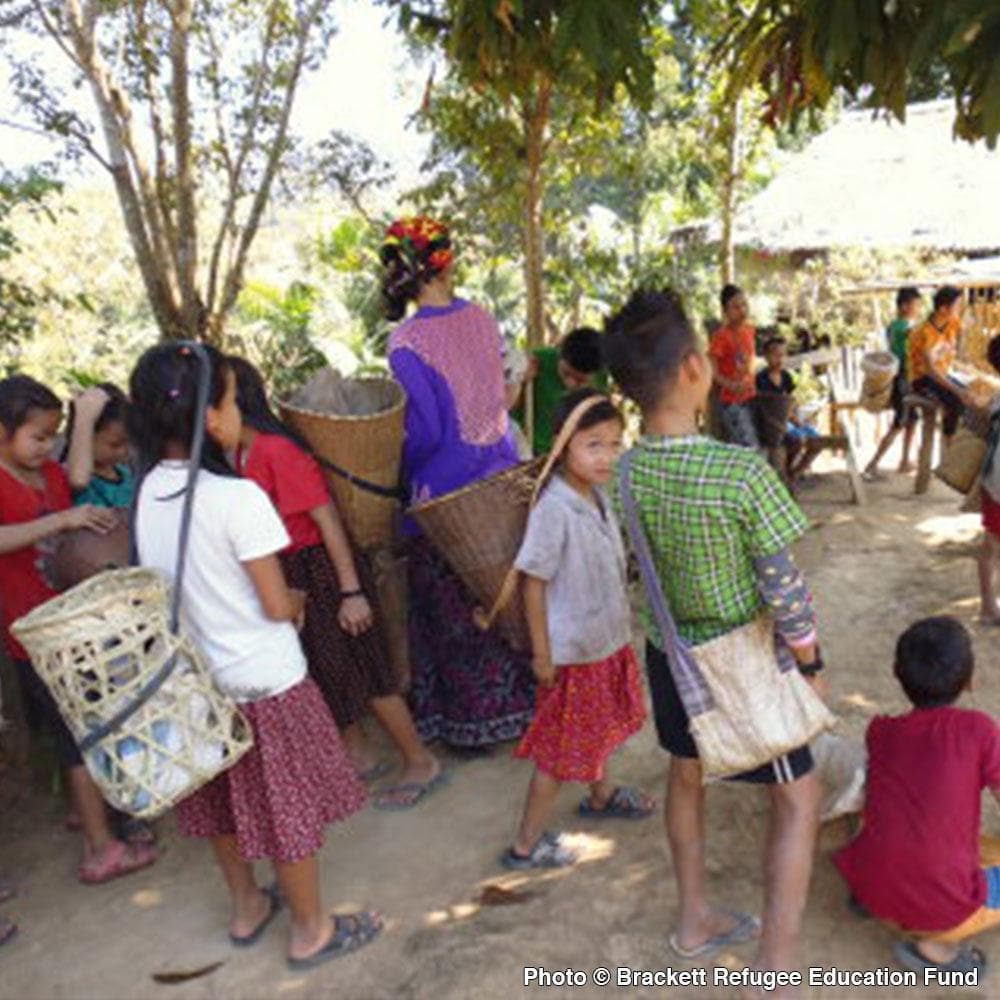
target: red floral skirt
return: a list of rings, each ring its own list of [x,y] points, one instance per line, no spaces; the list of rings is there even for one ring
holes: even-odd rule
[[[556,685],[550,688],[537,688],[534,717],[513,755],[532,760],[543,773],[562,781],[594,782],[603,779],[607,759],[629,737],[640,730],[647,716],[636,658],[631,646],[625,646],[607,659],[595,663],[558,667]]]
[[[266,859],[286,863],[301,861],[317,853],[323,844],[325,826],[359,811],[365,803],[366,793],[344,749],[330,711],[314,681],[306,679],[279,695],[239,705],[252,727],[255,745],[232,767],[177,805],[178,827],[184,835],[196,837],[235,836],[240,856],[247,861]]]

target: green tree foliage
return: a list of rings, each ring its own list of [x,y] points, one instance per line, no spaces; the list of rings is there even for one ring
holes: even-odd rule
[[[736,5],[720,52],[728,54],[737,70],[731,83],[735,90],[758,81],[768,95],[767,121],[776,122],[793,118],[812,108],[825,106],[840,87],[869,106],[887,109],[899,119],[905,118],[906,102],[915,89],[924,94],[928,80],[937,81],[936,89],[953,93],[956,111],[955,132],[968,140],[983,138],[993,147],[1000,132],[1000,5],[991,0],[759,0],[751,5]]]
[[[163,336],[217,336],[239,295],[248,256],[277,177],[291,151],[290,118],[302,74],[320,63],[333,29],[328,0],[55,0],[26,3],[7,17],[9,31],[19,28],[91,93],[94,117],[79,113],[79,101],[59,88],[60,74],[46,73],[31,47],[5,46],[15,96],[33,125],[62,140],[69,154],[90,157],[104,168],[112,182],[139,271],[156,322]]]
[[[402,0],[382,0],[397,11],[400,26],[421,43],[446,56],[452,79],[477,94],[478,112],[489,112],[490,134],[484,141],[492,145],[503,136],[507,150],[516,152],[516,164],[503,195],[517,199],[521,207],[519,232],[527,302],[528,342],[540,343],[544,336],[543,272],[545,256],[543,206],[552,158],[553,123],[567,116],[567,108],[584,96],[595,110],[610,106],[622,86],[640,106],[651,99],[654,65],[647,46],[661,4],[652,0],[486,0],[428,0],[423,4]]]

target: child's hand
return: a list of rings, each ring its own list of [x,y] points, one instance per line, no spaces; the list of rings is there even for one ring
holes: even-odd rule
[[[86,420],[92,423],[97,420],[110,398],[103,389],[95,387],[86,390],[74,398],[74,410],[79,419]]]
[[[372,627],[374,620],[372,609],[366,597],[361,595],[349,597],[342,601],[338,614],[338,623],[343,631],[353,637],[361,636]]]
[[[532,668],[536,679],[539,685],[546,688],[554,686],[556,682],[557,671],[549,656],[544,657],[534,657],[532,664]]]
[[[306,591],[295,588],[289,588],[289,593],[291,597],[293,608],[293,612],[292,621],[298,631],[300,632],[305,623]]]
[[[821,700],[826,701],[829,693],[828,684],[825,677],[822,673],[818,673],[804,678],[812,687],[815,693],[819,696]]]
[[[61,530],[87,529],[103,535],[113,530],[118,525],[118,515],[114,510],[87,505],[70,508],[62,512]]]

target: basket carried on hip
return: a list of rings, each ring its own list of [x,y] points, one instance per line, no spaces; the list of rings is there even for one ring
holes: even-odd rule
[[[539,474],[545,464],[544,459],[536,459],[410,509],[409,513],[484,609],[493,607],[504,586],[525,534],[529,509]],[[496,617],[496,627],[514,649],[530,649],[530,640],[519,594]]]
[[[304,438],[323,467],[338,509],[355,544],[364,550],[387,544],[393,540],[400,501],[399,480],[404,429],[406,396],[402,386],[390,378],[344,379],[329,369],[323,371],[290,400],[278,404],[282,418]]]
[[[251,728],[234,703],[216,687],[208,666],[190,639],[179,630],[180,598],[194,492],[204,434],[203,417],[208,397],[209,361],[198,344],[178,345],[198,356],[201,366],[198,401],[199,422],[192,445],[173,592],[160,573],[140,568],[109,570],[89,579],[40,606],[11,625],[13,633],[28,651],[35,669],[47,686],[78,743],[88,770],[112,806],[144,819],[158,816],[235,763],[253,744]]]
[[[899,361],[891,352],[882,351],[868,352],[862,359],[860,366],[864,374],[859,400],[862,407],[871,412],[880,412],[891,406],[893,381],[899,370]]]
[[[523,541],[531,508],[535,505],[549,476],[585,413],[605,398],[598,395],[583,400],[570,414],[557,437],[550,454],[410,509],[410,513],[487,612],[478,623],[485,629],[495,625],[514,650],[530,650],[531,641],[514,563]]]

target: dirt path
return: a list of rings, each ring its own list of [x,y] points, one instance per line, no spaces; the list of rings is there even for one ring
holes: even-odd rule
[[[281,924],[248,954],[234,952],[225,942],[226,897],[204,845],[178,839],[169,820],[164,822],[166,853],[157,867],[114,885],[85,889],[72,880],[77,844],[61,827],[62,806],[39,791],[1,818],[0,870],[17,876],[23,896],[8,907],[22,923],[22,937],[0,954],[0,998],[162,998],[166,1000],[333,997],[456,1000],[518,996],[724,997],[735,994],[725,988],[524,988],[524,967],[589,971],[600,966],[655,970],[671,964],[665,944],[676,904],[661,824],[577,822],[573,814],[579,791],[565,790],[557,823],[577,833],[587,859],[573,871],[527,878],[500,875],[495,859],[511,833],[529,768],[500,751],[489,759],[451,762],[452,782],[414,813],[389,815],[368,810],[331,833],[322,860],[327,899],[338,908],[375,905],[387,915],[387,932],[372,948],[304,976],[285,972]],[[948,612],[972,624],[976,610],[974,554],[979,525],[975,516],[957,516],[956,496],[938,483],[924,499],[911,496],[909,480],[896,479],[873,488],[873,504],[863,511],[847,504],[844,476],[830,475],[804,497],[815,527],[797,550],[817,598],[832,695],[844,733],[861,734],[870,715],[904,708],[890,670],[893,641],[905,625],[921,615]],[[805,924],[803,964],[863,970],[891,967],[889,931],[851,916],[828,854],[848,836],[846,820],[825,827]],[[758,910],[761,896],[760,854],[764,827],[764,798],[748,788],[712,788],[709,811],[711,883],[721,901]],[[665,761],[649,727],[619,755],[614,772],[659,793]],[[994,712],[1000,708],[1000,666],[994,634],[976,627],[977,684],[969,703]],[[529,888],[536,896],[522,905],[486,907],[475,901],[486,884]],[[937,996],[936,991],[813,987],[804,996]],[[219,961],[225,962],[215,973],[181,985],[156,985],[152,973],[194,969]],[[724,965],[743,966],[751,954],[745,950],[719,958]],[[986,828],[1000,834],[1000,817],[992,806],[986,808]],[[1000,996],[1000,972],[986,982],[984,995]],[[984,945],[1000,956],[996,935]]]

